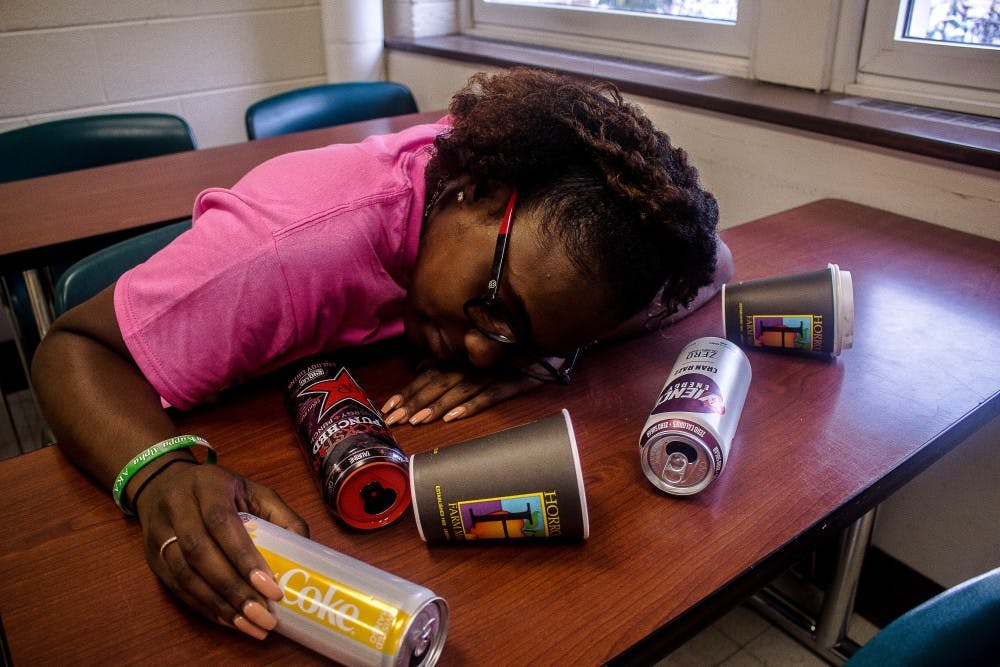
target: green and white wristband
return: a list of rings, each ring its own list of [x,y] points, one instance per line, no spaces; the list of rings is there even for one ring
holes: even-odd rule
[[[122,503],[122,494],[130,478],[148,464],[167,453],[192,446],[202,446],[208,449],[205,464],[214,464],[217,460],[217,453],[205,439],[195,435],[182,435],[167,439],[152,446],[137,455],[126,464],[115,479],[112,491],[112,495],[116,504],[126,516],[133,516],[134,512]]]

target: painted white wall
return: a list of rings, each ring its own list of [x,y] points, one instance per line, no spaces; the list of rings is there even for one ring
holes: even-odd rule
[[[952,586],[974,575],[1000,566],[1000,446],[1000,416],[978,430],[952,451],[901,489],[878,509],[872,543],[945,587]]]
[[[643,98],[631,97],[675,142],[689,152],[706,186],[718,197],[724,228],[826,197],[843,198],[986,237],[1000,240],[1000,179],[995,172],[762,123]],[[421,109],[445,108],[451,96],[479,68],[472,64],[408,53],[392,52],[386,55],[389,78],[410,84]]]
[[[382,3],[375,0],[321,0],[323,44],[328,81],[380,80],[384,78],[383,43],[384,36]]]
[[[376,0],[138,0],[127,2],[104,0],[45,1],[31,0],[3,0],[0,4],[0,131],[60,118],[99,113],[154,111],[178,114],[191,124],[199,148],[246,140],[243,113],[252,102],[290,89],[332,81],[383,79],[382,42],[382,5]]]

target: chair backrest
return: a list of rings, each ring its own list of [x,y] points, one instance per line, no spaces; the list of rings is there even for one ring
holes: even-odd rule
[[[943,592],[891,622],[866,643],[847,662],[845,667],[970,667],[980,665],[1000,666],[1000,567],[959,584]]]
[[[125,113],[77,117],[43,123],[0,133],[0,183],[196,149],[194,138],[187,121],[175,115],[160,113]],[[15,320],[16,334],[28,359],[32,355],[39,339],[26,287],[20,274],[2,275],[10,296],[9,305]],[[49,267],[53,280],[57,280],[70,261]]]
[[[93,167],[142,158],[195,149],[195,144],[189,125],[181,118],[170,114],[148,113],[120,114],[88,116],[54,121],[0,133],[0,182],[5,182]]]
[[[387,117],[418,112],[417,106],[411,91],[404,85],[392,82],[366,81],[326,84],[294,90],[258,101],[246,110],[245,117],[247,135],[250,140],[383,117]]]
[[[127,239],[99,250],[75,263],[65,270],[59,278],[54,289],[54,311],[57,316],[90,298],[113,283],[126,271],[145,261],[185,231],[191,228],[192,220],[187,219]]]

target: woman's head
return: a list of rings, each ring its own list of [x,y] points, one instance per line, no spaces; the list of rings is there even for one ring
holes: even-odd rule
[[[436,152],[428,169],[428,188],[463,177],[476,182],[501,182],[518,188],[520,211],[538,210],[547,233],[563,242],[581,271],[599,273],[612,288],[621,320],[646,305],[663,285],[668,309],[687,303],[713,277],[718,210],[714,197],[700,187],[697,172],[688,162],[686,152],[671,145],[668,135],[656,129],[637,106],[624,102],[615,88],[607,83],[589,83],[538,70],[516,69],[506,74],[477,74],[454,97],[450,108],[453,129],[435,141]]]
[[[508,193],[517,190],[516,222],[511,237],[510,265],[520,272],[534,273],[554,291],[560,282],[576,292],[574,325],[579,331],[579,345],[626,319],[645,306],[659,293],[662,308],[671,310],[690,301],[699,287],[711,281],[715,266],[715,230],[718,214],[715,199],[700,187],[696,170],[688,164],[685,152],[672,146],[636,106],[626,103],[612,86],[602,83],[588,83],[537,70],[516,69],[502,75],[477,74],[454,97],[450,108],[452,129],[438,137],[427,173],[428,202],[441,197],[447,203],[427,225],[433,229],[449,213],[458,214],[451,197],[461,191],[465,202],[489,204],[478,210],[478,223],[494,238]],[[534,265],[516,265],[517,255],[530,252],[528,242],[547,256],[533,258]],[[490,264],[488,256],[476,269],[483,291]],[[550,316],[535,307],[532,329]],[[573,276],[553,276],[553,265]],[[454,229],[443,240],[456,240]],[[581,316],[595,326],[581,326]],[[466,221],[475,227],[476,217]]]

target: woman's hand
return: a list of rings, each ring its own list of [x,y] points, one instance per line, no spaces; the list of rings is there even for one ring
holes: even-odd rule
[[[257,639],[263,639],[277,622],[268,609],[268,600],[279,601],[282,595],[271,570],[245,530],[237,512],[245,511],[305,536],[309,534],[305,522],[287,506],[273,490],[242,477],[225,467],[214,465],[198,465],[189,461],[178,461],[150,481],[137,500],[136,511],[142,525],[147,563],[175,596],[209,619],[237,629]]]
[[[467,417],[544,383],[538,380],[509,369],[487,369],[455,367],[430,367],[419,372],[416,378],[399,393],[390,398],[382,408],[386,423],[390,425],[405,420],[414,426],[431,422],[439,418],[446,422]]]

